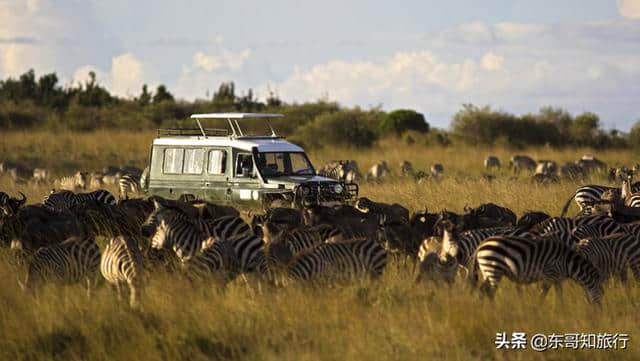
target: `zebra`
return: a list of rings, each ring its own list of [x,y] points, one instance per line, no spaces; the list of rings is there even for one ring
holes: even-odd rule
[[[130,193],[138,194],[142,193],[142,188],[140,182],[140,177],[132,174],[125,174],[119,178],[118,182],[119,188],[119,197],[121,200],[128,199]]]
[[[622,193],[621,188],[611,187],[599,185],[585,185],[587,186],[582,186],[576,189],[573,196],[566,202],[562,210],[561,215],[563,217],[565,216],[570,206],[572,200],[576,201],[581,213],[593,207],[598,202],[601,200],[602,196],[606,191],[610,191],[619,196]],[[640,192],[640,182],[634,182],[630,188],[632,193]]]
[[[576,247],[577,252],[590,261],[600,271],[601,275],[607,279],[612,275],[616,275],[619,280],[623,282],[627,282],[627,270],[630,266],[636,280],[640,281],[640,241],[636,235],[621,233],[617,233],[602,237],[585,238],[581,240]]]
[[[448,255],[443,259],[439,256],[437,252],[424,252],[419,257],[419,273],[415,282],[419,282],[426,279],[437,282],[441,279],[445,281],[449,285],[454,283],[454,282],[459,270],[467,269],[461,266],[455,258],[449,255]]]
[[[359,171],[357,162],[354,160],[335,160],[327,163],[320,169],[318,173],[323,176],[332,178],[341,181],[349,183],[352,182],[357,182],[362,177]]]
[[[382,179],[387,177],[390,172],[387,162],[384,160],[377,163],[372,166],[367,172],[365,179],[367,181],[381,181]]]
[[[253,235],[254,233],[250,225],[244,221],[241,217],[235,216],[224,216],[214,219],[208,219],[198,220],[197,224],[200,228],[207,236],[212,237],[218,240],[231,240],[249,235]]]
[[[42,203],[45,208],[59,212],[63,212],[68,210],[74,206],[82,203],[95,201],[101,203],[112,205],[116,205],[116,199],[108,190],[101,189],[86,193],[73,193],[72,191],[66,190],[55,191],[55,188],[50,194],[45,197]]]
[[[495,156],[491,155],[490,155],[485,158],[484,163],[484,168],[488,170],[492,168],[496,168],[500,169],[501,165],[499,158]]]
[[[236,265],[240,259],[244,259],[245,263],[249,263],[248,256],[238,258],[237,254],[243,253],[252,240],[248,240],[244,237],[239,237],[232,240],[222,240],[208,236],[204,230],[206,226],[192,221],[182,210],[161,204],[157,200],[153,200],[155,208],[141,228],[143,237],[151,237],[151,248],[156,249],[171,249],[175,253],[187,274],[201,277],[205,274],[215,274],[226,271],[228,280],[234,276],[241,267]],[[238,246],[237,250],[234,246]]]
[[[517,220],[516,227],[523,229],[529,230],[529,229],[551,217],[547,213],[536,211],[527,211]]]
[[[519,174],[522,169],[527,169],[531,171],[535,170],[537,164],[531,157],[524,155],[515,155],[510,158],[509,164],[509,169],[513,169],[515,175]]]
[[[473,257],[474,263],[473,269],[479,277],[482,283],[481,289],[487,294],[492,297],[502,277],[505,276],[517,283],[530,283],[542,281],[545,294],[550,284],[554,284],[560,292],[560,282],[566,278],[570,278],[577,282],[586,290],[588,299],[592,303],[599,304],[604,292],[602,285],[603,279],[598,269],[587,259],[566,245],[551,239],[538,239],[531,237],[501,236],[492,236],[479,245]]]
[[[440,258],[445,260],[448,255],[454,257],[461,266],[466,267],[470,264],[474,253],[479,244],[489,237],[501,235],[510,236],[525,236],[530,235],[528,231],[524,229],[515,227],[498,227],[469,230],[458,234],[456,233],[454,223],[446,219],[442,219],[439,223],[443,230],[442,244],[440,252]]]
[[[342,240],[342,234],[340,230],[331,225],[322,224],[317,226],[305,227],[299,228],[282,234],[271,242],[270,246],[281,244],[288,247],[294,257],[295,257],[304,252],[311,250],[317,246],[324,243],[334,243],[339,240]]]
[[[233,248],[231,242],[223,241],[214,241],[211,237],[204,241],[210,244],[199,253],[194,256],[184,265],[188,276],[195,278],[204,279],[213,276],[217,276],[219,281],[223,284],[230,282],[241,272],[241,266]]]
[[[89,172],[79,171],[74,174],[75,175],[63,177],[54,181],[54,186],[58,188],[63,190],[74,191],[78,189],[87,189],[89,181]]]
[[[40,248],[34,253],[29,262],[25,283],[20,285],[27,289],[32,289],[38,284],[42,282],[53,281],[69,284],[77,283],[84,279],[87,281],[87,292],[89,293],[93,282],[95,284],[99,275],[101,253],[99,247],[93,238],[89,237],[71,237],[61,243]]]
[[[132,238],[128,237],[118,236],[110,239],[102,254],[100,264],[100,270],[103,277],[116,288],[118,299],[120,299],[120,284],[126,284],[129,289],[129,303],[132,308],[138,306],[139,302],[139,294],[142,290],[144,276],[143,272],[142,255],[136,243]]]
[[[386,267],[388,255],[386,250],[375,240],[358,240],[349,242],[321,244],[311,251],[294,258],[287,264],[287,272],[289,277],[298,280],[308,280],[319,277],[336,276],[344,276],[351,277],[363,275],[369,275],[375,278],[379,277]]]
[[[153,199],[154,209],[149,216],[141,228],[141,232],[144,237],[151,237],[151,248],[160,249],[172,249],[183,264],[195,255],[202,250],[204,241],[208,238],[202,227],[194,222],[181,210],[177,208],[162,204],[157,200]]]
[[[595,216],[584,216],[573,218],[554,217],[548,219],[533,227],[532,232],[541,236],[555,234],[555,238],[562,243],[572,247],[576,244],[578,240],[574,234],[575,231],[586,226],[597,227],[598,231],[597,235],[606,235],[625,231],[614,219],[600,214]]]

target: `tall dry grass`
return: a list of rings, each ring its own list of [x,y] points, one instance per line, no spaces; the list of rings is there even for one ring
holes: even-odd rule
[[[568,282],[560,299],[553,292],[543,300],[536,285],[518,290],[508,281],[503,282],[493,303],[480,298],[463,284],[443,289],[430,284],[416,284],[414,266],[410,261],[394,258],[381,279],[335,284],[295,284],[276,289],[250,278],[247,283],[238,279],[223,290],[211,283],[190,284],[172,275],[156,272],[151,275],[139,311],[129,310],[125,300],[118,302],[113,290],[104,285],[95,290],[89,300],[82,286],[45,286],[33,295],[23,292],[16,281],[25,274],[23,267],[12,258],[7,250],[0,250],[0,360],[107,360],[120,359],[143,360],[436,360],[639,360],[640,317],[636,311],[640,290],[633,280],[627,291],[618,284],[608,284],[602,309],[595,308],[586,302],[582,289]],[[577,183],[567,182],[545,187],[531,184],[527,178],[511,179],[508,170],[497,171],[497,181],[488,183],[481,180],[483,158],[488,154],[496,154],[505,162],[513,152],[509,150],[464,147],[428,148],[405,145],[395,141],[384,141],[375,149],[331,149],[310,153],[316,167],[328,159],[356,159],[363,168],[385,158],[393,168],[403,159],[411,160],[416,168],[423,169],[436,162],[445,165],[445,180],[420,184],[398,178],[382,184],[362,184],[361,194],[376,200],[399,202],[413,210],[445,208],[460,211],[466,206],[490,201],[510,207],[519,214],[528,209],[537,209],[557,214]],[[151,133],[132,134],[103,131],[89,134],[9,133],[0,138],[1,157],[55,169],[60,175],[78,169],[98,169],[107,164],[131,164],[142,166],[146,160]],[[544,352],[495,350],[495,334],[502,331],[536,333],[629,333],[631,341],[626,351],[594,351],[557,350]],[[522,152],[535,157],[562,161],[575,159],[591,150],[530,149]],[[29,199],[37,201],[49,191],[48,185],[15,184],[5,177],[0,180],[0,190],[12,192],[25,189]],[[612,151],[595,154],[611,164],[636,164],[638,156],[632,152]]]

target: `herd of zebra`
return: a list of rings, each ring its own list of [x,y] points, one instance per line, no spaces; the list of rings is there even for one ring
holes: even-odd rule
[[[141,179],[143,171],[139,168],[132,166],[125,166],[121,167],[111,166],[106,166],[100,171],[78,171],[72,175],[55,179],[51,179],[51,173],[48,169],[42,168],[31,168],[20,163],[8,161],[0,162],[0,175],[6,174],[17,184],[35,183],[36,184],[50,184],[53,189],[76,191],[94,190],[103,188],[106,186],[117,186],[119,189],[119,197],[125,199],[132,195],[137,195],[142,192],[141,185]]]
[[[628,207],[640,207],[640,182],[632,183],[633,170],[620,170],[624,178],[621,189],[592,185],[579,187],[571,197],[581,209],[576,217],[553,217],[541,211],[530,211],[518,217],[510,209],[489,203],[466,209],[460,214],[444,210],[432,214],[426,209],[412,214],[403,205],[380,203],[361,196],[353,205],[332,205],[305,204],[303,208],[270,208],[261,214],[241,213],[237,209],[200,200],[176,201],[154,196],[143,198],[119,198],[103,189],[85,193],[63,190],[51,192],[42,202],[27,205],[26,196],[14,197],[0,191],[0,244],[23,266],[25,277],[19,277],[19,286],[35,292],[40,284],[51,282],[74,283],[86,281],[88,291],[105,281],[115,287],[119,298],[122,286],[128,288],[130,306],[137,307],[150,275],[161,269],[185,281],[212,280],[223,285],[239,277],[246,282],[255,280],[281,286],[296,282],[321,281],[367,277],[375,279],[383,274],[391,257],[407,257],[415,260],[418,280],[451,283],[466,279],[489,296],[493,295],[501,279],[505,277],[517,283],[542,282],[543,295],[553,285],[560,292],[562,280],[570,279],[584,287],[589,301],[599,303],[604,293],[603,283],[612,276],[626,283],[628,268],[640,281],[640,220],[599,211],[597,205],[609,194],[616,194]]]

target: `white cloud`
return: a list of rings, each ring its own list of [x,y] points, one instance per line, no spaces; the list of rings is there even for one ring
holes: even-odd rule
[[[124,95],[130,95],[136,93],[142,85],[144,77],[143,63],[130,53],[126,53],[112,59],[112,64],[110,76],[110,90],[117,94]]]
[[[493,32],[497,38],[509,41],[519,40],[521,39],[540,34],[548,28],[544,25],[540,24],[529,24],[506,22],[501,22],[496,24],[492,28]]]
[[[627,18],[636,19],[640,19],[640,0],[618,0],[618,8],[620,15]]]
[[[241,69],[251,54],[251,49],[246,49],[239,52],[235,52],[224,50],[219,55],[207,55],[201,51],[196,52],[193,57],[193,67],[209,72],[224,68],[230,69],[235,71]]]
[[[80,85],[84,85],[90,81],[90,77],[89,73],[94,72],[96,76],[96,81],[100,84],[105,84],[108,79],[102,71],[93,66],[89,65],[84,65],[75,70],[72,76],[71,81],[75,86]]]
[[[125,53],[113,58],[111,64],[111,69],[104,71],[92,65],[84,65],[75,70],[72,77],[72,82],[77,85],[85,84],[90,80],[89,72],[93,71],[96,75],[96,81],[107,88],[112,94],[131,97],[138,93],[146,79],[145,78],[144,64],[131,53]]]
[[[496,71],[501,69],[504,61],[504,57],[495,54],[491,52],[488,52],[483,56],[481,61],[483,68],[489,71]]]

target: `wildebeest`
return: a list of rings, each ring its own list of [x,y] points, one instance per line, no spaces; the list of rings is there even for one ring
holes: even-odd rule
[[[436,163],[437,164],[433,164],[430,168],[431,175],[435,177],[441,177],[444,171],[444,168],[442,164]]]
[[[484,161],[484,167],[487,169],[496,168],[500,169],[501,165],[499,158],[495,156],[491,155],[490,155],[486,157]]]
[[[379,217],[376,215],[362,212],[352,206],[344,205],[329,207],[318,205],[311,205],[303,208],[303,220],[306,225],[313,226],[323,224],[331,224],[341,229],[347,238],[356,237],[376,237],[379,224]]]
[[[381,162],[374,164],[368,171],[366,175],[366,181],[379,181],[383,179],[389,175],[390,171],[386,161],[381,161]]]

